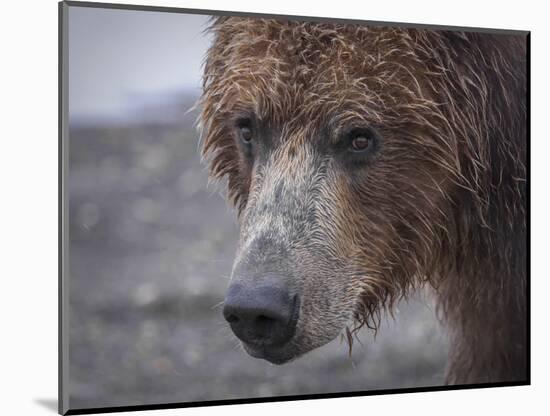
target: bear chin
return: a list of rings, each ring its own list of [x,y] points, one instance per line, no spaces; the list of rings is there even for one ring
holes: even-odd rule
[[[298,351],[290,345],[286,344],[278,347],[258,346],[253,346],[249,344],[242,342],[244,350],[252,357],[265,360],[273,364],[280,365],[287,363],[294,360],[304,354]]]

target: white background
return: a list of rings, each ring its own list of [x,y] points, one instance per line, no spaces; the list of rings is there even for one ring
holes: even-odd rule
[[[42,403],[52,403],[57,394],[57,31],[57,3],[53,0],[3,1],[1,16],[0,102],[2,106],[0,128],[0,216],[1,222],[0,277],[0,311],[1,327],[0,379],[2,383],[0,413],[8,415],[53,415],[54,411]],[[367,397],[158,411],[148,411],[150,415],[212,415],[300,414],[314,412],[321,414],[447,415],[482,414],[511,415],[524,414],[548,414],[550,389],[549,359],[549,311],[550,297],[546,245],[550,233],[548,215],[548,156],[550,152],[550,138],[547,133],[550,62],[549,14],[544,2],[463,0],[454,2],[409,0],[363,1],[339,0],[332,2],[280,0],[261,3],[253,0],[135,1],[142,4],[347,18],[532,30],[532,160],[531,164],[532,184],[532,386],[522,387]]]

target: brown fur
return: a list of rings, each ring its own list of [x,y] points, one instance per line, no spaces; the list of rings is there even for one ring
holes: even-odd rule
[[[281,241],[300,261],[281,260],[305,299],[294,347],[297,355],[319,345],[314,339],[329,340],[350,312],[358,326],[376,328],[380,314],[425,282],[434,289],[442,316],[449,328],[451,338],[447,382],[452,383],[519,381],[527,378],[526,295],[526,44],[525,36],[270,20],[251,18],[218,18],[211,28],[216,39],[208,53],[205,69],[201,121],[203,133],[202,149],[214,177],[227,178],[230,199],[238,206],[243,232],[238,261],[264,265],[281,254],[252,254],[246,243],[262,221],[266,228],[287,230]],[[375,128],[382,138],[380,149],[357,170],[337,161],[327,149],[336,144],[348,125],[363,125]],[[234,135],[234,120],[252,113],[274,143],[263,162],[245,157]],[[284,224],[281,216],[287,203],[282,196],[276,210],[268,200],[278,187],[287,195],[289,225]],[[291,217],[301,210],[310,214],[302,219]]]

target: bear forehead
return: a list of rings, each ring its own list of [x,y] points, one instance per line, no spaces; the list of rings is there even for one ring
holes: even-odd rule
[[[288,54],[294,52],[305,58],[315,59],[318,55],[355,51],[355,47],[367,47],[385,49],[392,48],[392,45],[415,41],[413,34],[418,34],[417,30],[411,29],[336,23],[320,23],[250,18],[220,18],[211,28],[218,34],[217,41],[236,49],[251,47],[257,53],[257,47],[262,48],[269,47],[271,51],[276,51],[282,54]]]
[[[288,83],[299,84],[303,86],[315,85],[317,87],[331,80],[338,83],[344,76],[381,76],[385,73],[379,70],[381,64],[405,61],[407,55],[415,54],[414,39],[405,29],[371,28],[361,25],[317,23],[255,19],[230,18],[224,21],[216,29],[216,56],[224,60],[223,65],[229,76],[249,75],[250,81],[255,76],[264,76],[269,79],[281,78]]]
[[[419,83],[412,74],[426,65],[418,54],[424,50],[419,47],[420,33],[401,28],[373,27],[348,24],[320,23],[241,18],[223,18],[213,25],[216,39],[210,52],[206,75],[207,90],[229,111],[237,107],[250,107],[259,117],[286,120],[300,118],[310,120],[332,118],[337,114],[343,117],[364,117],[367,107],[372,114],[378,114],[385,108],[390,108],[397,95],[401,101],[410,101],[418,98],[420,92],[415,90]]]

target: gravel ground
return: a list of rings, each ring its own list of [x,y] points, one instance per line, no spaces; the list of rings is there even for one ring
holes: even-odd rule
[[[442,385],[447,345],[445,334],[437,322],[428,297],[422,294],[399,307],[394,319],[387,319],[375,340],[371,332],[363,329],[349,358],[346,343],[336,340],[294,362],[279,367],[253,358],[243,352],[222,318],[220,305],[227,285],[238,234],[234,215],[216,188],[207,184],[207,176],[197,152],[197,135],[192,125],[194,114],[189,114],[178,124],[151,123],[144,125],[70,127],[70,408],[131,405],[367,390],[391,388]]]

